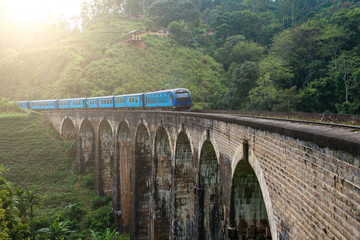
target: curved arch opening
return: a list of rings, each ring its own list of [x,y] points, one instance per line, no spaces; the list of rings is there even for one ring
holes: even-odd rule
[[[252,167],[248,162],[242,160],[237,163],[232,182],[232,187],[230,213],[230,220],[233,231],[231,233],[231,239],[271,239],[271,233],[266,208],[259,183],[256,175]]]
[[[187,136],[184,132],[181,132],[178,137],[176,148],[175,157],[175,174],[174,178],[175,184],[175,225],[175,229],[174,233],[175,239],[191,239],[194,234],[194,228],[195,218],[194,213],[195,191],[195,183],[196,177],[195,168],[193,163],[193,159],[190,142]]]
[[[147,238],[150,234],[150,224],[151,220],[150,213],[150,201],[151,187],[152,173],[151,150],[151,146],[150,137],[148,133],[147,129],[142,123],[138,128],[136,134],[135,162],[135,187],[134,198],[135,218],[134,225],[135,234],[134,239],[143,239]]]
[[[100,161],[99,165],[101,177],[101,183],[102,187],[100,187],[99,191],[104,193],[105,194],[110,195],[112,191],[113,158],[112,139],[112,129],[108,121],[105,120],[101,122],[99,129],[99,152],[100,156],[99,161]]]
[[[222,186],[221,181],[220,168],[218,164],[216,153],[214,148],[210,141],[205,141],[202,147],[200,157],[199,187],[199,239],[206,239],[213,240],[224,239],[224,235],[221,229],[221,220],[223,219]]]
[[[94,132],[93,127],[89,121],[88,120],[84,120],[80,128],[79,137],[79,142],[80,152],[78,156],[79,167],[78,165],[79,172],[88,172],[90,167],[94,166],[95,160],[95,136]]]
[[[68,118],[66,118],[63,123],[61,129],[61,137],[65,140],[72,140],[76,139],[77,135],[76,129],[74,124],[72,120]]]
[[[168,239],[170,235],[170,231],[171,197],[171,184],[172,186],[171,173],[172,168],[171,159],[171,150],[168,135],[164,128],[160,128],[157,132],[155,143],[155,157],[154,161],[155,173],[155,177],[154,188],[155,192],[154,197],[155,209],[154,232],[154,239]]]
[[[117,203],[115,204],[119,214],[116,215],[120,218],[120,223],[116,224],[117,226],[121,225],[124,230],[129,229],[131,209],[130,211],[131,201],[131,184],[130,186],[131,180],[131,163],[132,159],[131,142],[131,137],[130,130],[128,126],[124,121],[119,125],[117,137],[118,151],[118,157],[117,155],[118,163],[118,170],[117,168],[119,178],[118,195]]]

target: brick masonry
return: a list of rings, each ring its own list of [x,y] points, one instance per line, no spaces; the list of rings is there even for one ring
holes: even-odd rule
[[[238,201],[232,201],[232,186],[237,173],[236,169],[240,161],[247,161],[253,170],[260,188],[266,211],[270,233],[266,233],[274,239],[360,239],[360,133],[336,128],[313,126],[292,123],[215,114],[133,111],[111,111],[74,111],[48,112],[44,113],[59,132],[67,136],[76,135],[78,140],[78,164],[92,157],[84,157],[89,148],[93,153],[95,172],[95,189],[102,194],[112,188],[114,212],[119,229],[130,228],[131,239],[153,239],[170,234],[169,239],[211,239],[210,235],[203,238],[204,230],[211,223],[221,230],[220,236],[226,239],[230,238],[235,227],[231,220],[231,204]],[[102,153],[106,131],[101,130],[106,122],[111,128],[112,150],[108,149],[113,159],[113,179],[104,177],[102,160],[106,154]],[[127,135],[126,158],[121,155],[124,150],[118,138]],[[203,213],[211,208],[217,212],[221,219],[214,219]],[[169,225],[161,230],[158,225],[163,223],[165,219],[169,219]],[[214,201],[218,196],[217,191],[221,191],[221,199]],[[84,136],[88,136],[87,144],[83,144]],[[159,129],[163,129],[160,137],[156,134]],[[159,206],[165,206],[165,211],[159,211]],[[214,151],[217,163],[213,165]],[[70,119],[75,129],[71,130]],[[207,189],[207,193],[202,193],[203,189]],[[128,129],[127,134],[121,129]],[[121,159],[127,159],[125,164]],[[203,150],[203,146],[210,150]],[[120,167],[124,163],[127,167]],[[130,203],[127,199],[131,195]],[[220,181],[217,176],[220,172]],[[208,184],[202,189],[204,183]]]

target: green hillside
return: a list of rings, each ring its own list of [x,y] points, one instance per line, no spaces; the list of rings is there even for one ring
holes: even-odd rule
[[[75,167],[74,146],[74,142],[63,142],[51,124],[40,115],[36,113],[0,113],[0,164],[4,165],[6,169],[4,176],[8,181],[12,182],[18,187],[33,191],[38,194],[41,200],[41,204],[35,208],[35,218],[43,218],[54,214],[61,211],[67,205],[77,202],[82,202],[86,205],[90,204],[85,200],[95,195],[94,191],[84,188],[83,177],[76,174]]]
[[[0,91],[0,96],[14,100],[26,100],[39,99],[94,96],[131,93],[158,90],[167,88],[182,87],[189,88],[196,102],[207,102],[212,100],[206,98],[210,93],[223,92],[224,88],[221,82],[224,72],[221,65],[212,58],[194,49],[181,46],[171,39],[148,34],[142,37],[144,42],[142,49],[126,41],[131,37],[129,31],[145,28],[138,22],[132,22],[123,20],[107,25],[97,25],[88,30],[65,39],[50,46],[41,48],[10,52],[6,58],[0,59],[0,83],[2,87]]]

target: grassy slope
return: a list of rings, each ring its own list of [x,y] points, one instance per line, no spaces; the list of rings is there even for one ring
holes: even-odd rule
[[[16,186],[28,189],[36,192],[42,199],[42,201],[39,206],[35,207],[35,218],[40,218],[48,216],[60,211],[65,206],[71,203],[77,202],[81,202],[85,208],[88,208],[90,199],[95,195],[95,192],[84,187],[83,176],[74,174],[74,167],[75,157],[73,156],[74,146],[74,142],[63,142],[52,125],[39,114],[35,113],[0,113],[0,164],[2,164],[9,170],[4,174],[7,180],[13,182]]]

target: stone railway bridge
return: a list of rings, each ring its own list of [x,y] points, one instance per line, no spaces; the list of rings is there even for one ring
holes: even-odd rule
[[[176,112],[138,111],[87,111],[78,111],[49,111],[44,113],[64,139],[77,139],[77,165],[80,172],[86,172],[93,167],[95,172],[95,188],[98,193],[113,195],[113,215],[118,230],[130,230],[131,239],[337,239],[360,239],[360,133],[342,129],[223,115]]]

